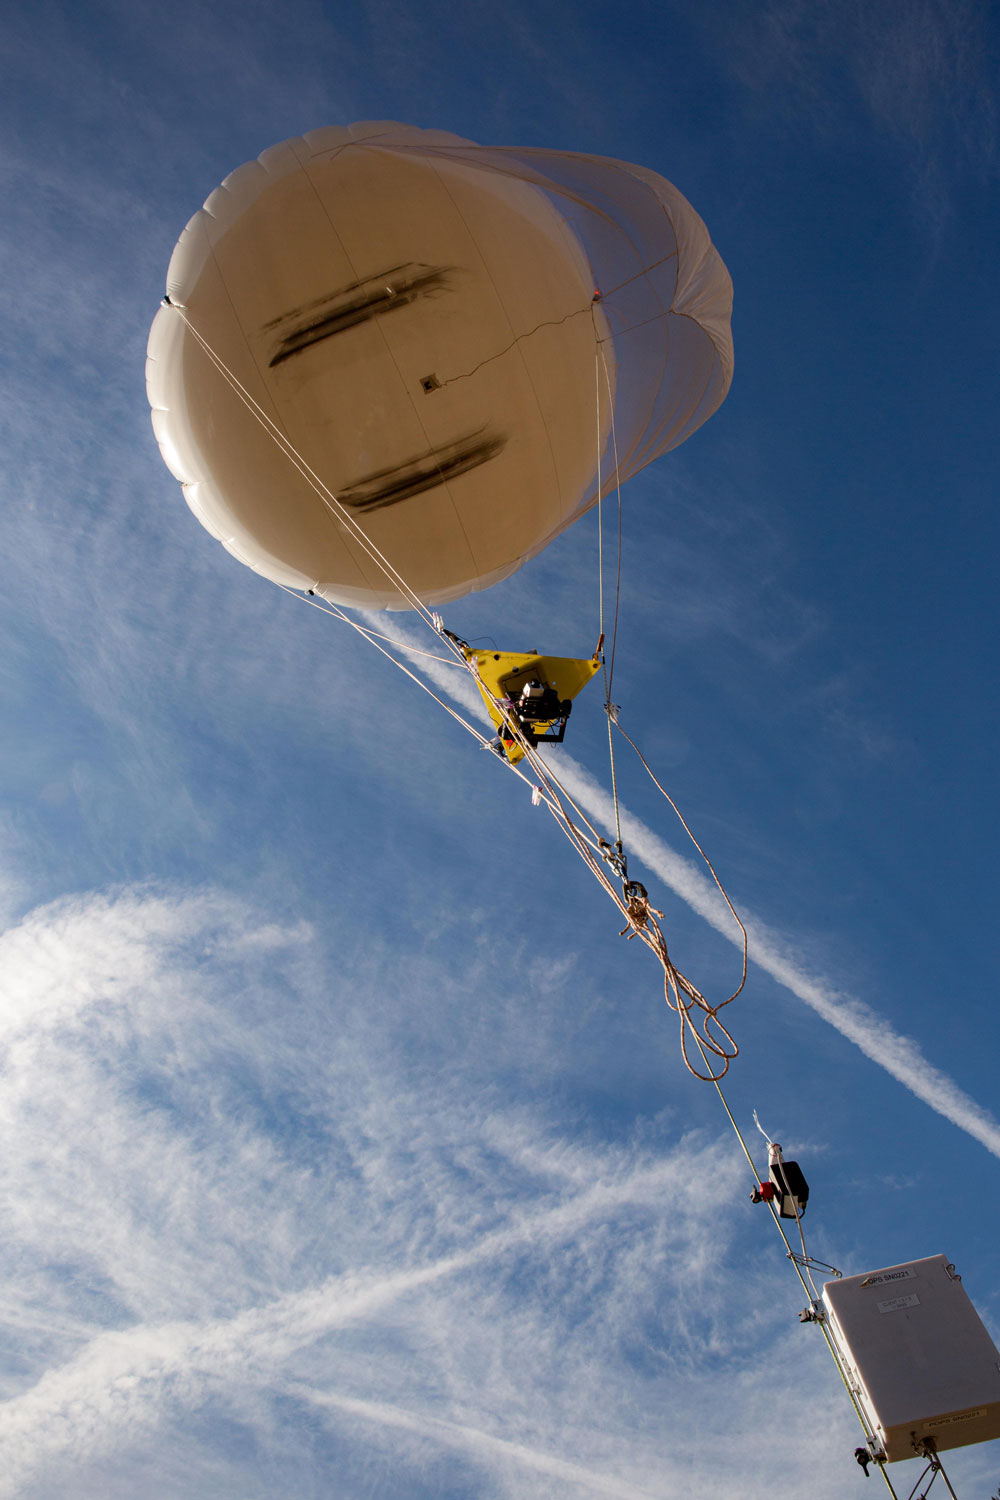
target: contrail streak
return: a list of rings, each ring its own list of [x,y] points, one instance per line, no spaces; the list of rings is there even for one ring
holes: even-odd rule
[[[291,1387],[292,1393],[308,1399],[316,1405],[330,1407],[384,1426],[400,1428],[465,1450],[478,1457],[497,1457],[515,1462],[522,1467],[558,1478],[614,1500],[656,1500],[650,1491],[516,1442],[498,1437],[477,1428],[406,1410],[392,1404],[352,1398],[299,1385]]]
[[[44,1460],[69,1451],[78,1455],[105,1452],[123,1431],[138,1432],[160,1419],[165,1388],[189,1406],[199,1401],[205,1386],[232,1378],[264,1385],[297,1353],[338,1330],[373,1319],[395,1303],[471,1271],[480,1270],[526,1248],[537,1252],[578,1239],[589,1224],[607,1224],[624,1209],[647,1206],[652,1212],[684,1190],[693,1172],[727,1190],[725,1165],[712,1147],[704,1148],[695,1160],[677,1155],[594,1183],[550,1205],[512,1212],[507,1222],[453,1253],[410,1268],[356,1270],[236,1313],[201,1322],[181,1320],[100,1331],[63,1366],[47,1370],[33,1387],[7,1401],[0,1410],[0,1445],[4,1456],[0,1495],[13,1499]],[[640,1491],[603,1490],[626,1500],[640,1500]],[[590,1475],[590,1488],[601,1489],[601,1476]],[[700,1226],[691,1238],[700,1243],[705,1231]],[[546,1459],[553,1474],[560,1460]],[[441,1436],[449,1426],[455,1425],[439,1420]],[[711,1207],[708,1200],[690,1215]]]
[[[1000,1158],[1000,1123],[923,1055],[917,1042],[897,1031],[865,1003],[840,992],[821,977],[811,975],[794,955],[793,946],[768,926],[740,910],[749,934],[751,959],[922,1101]],[[741,947],[742,939],[714,885],[691,862],[675,852],[639,819],[620,807],[623,837],[630,854],[642,860],[681,900],[729,940]],[[552,759],[553,769],[567,790],[588,815],[610,829],[614,822],[612,798],[577,761],[563,752]],[[423,673],[465,710],[481,720],[486,717],[477,692],[467,676],[421,657],[415,659]],[[395,625],[394,631],[403,650],[416,643]],[[384,618],[370,615],[368,621],[384,631]]]

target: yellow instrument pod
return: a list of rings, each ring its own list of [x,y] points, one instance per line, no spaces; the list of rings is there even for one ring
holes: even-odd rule
[[[601,667],[599,657],[579,659],[524,653],[474,651],[463,646],[465,658],[476,666],[478,687],[491,719],[498,731],[504,731],[506,720],[496,700],[516,700],[525,685],[535,679],[554,690],[561,701],[572,701]],[[523,758],[524,751],[516,741],[504,742],[504,750],[511,763],[516,764]],[[536,721],[534,728],[540,734],[550,733],[556,719]]]

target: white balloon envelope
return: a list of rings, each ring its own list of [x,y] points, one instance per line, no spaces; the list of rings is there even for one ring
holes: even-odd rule
[[[274,147],[230,175],[188,224],[169,264],[167,294],[148,338],[147,387],[160,448],[196,516],[237,558],[272,580],[351,606],[404,609],[412,601],[377,560],[380,553],[424,605],[441,604],[506,577],[580,516],[613,482],[611,411],[622,480],[685,439],[718,408],[732,380],[731,282],[700,218],[677,190],[652,171],[603,158],[546,150],[484,148],[448,134],[388,123],[324,129]],[[339,515],[289,458],[292,449],[344,508]]]

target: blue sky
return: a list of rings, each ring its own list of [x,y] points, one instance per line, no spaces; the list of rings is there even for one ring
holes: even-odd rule
[[[358,638],[238,566],[193,521],[153,442],[143,382],[145,340],[179,230],[227,172],[275,142],[325,124],[393,118],[491,143],[598,151],[662,171],[700,211],[735,280],[736,379],[724,407],[690,442],[627,485],[622,629],[615,693],[628,726],[705,846],[752,931],[750,982],[731,1016],[742,1051],[728,1082],[733,1111],[753,1137],[752,1109],[807,1170],[811,1249],[849,1273],[944,1251],[997,1337],[996,785],[997,32],[989,7],[973,3],[576,4],[453,4],[57,5],[8,6],[3,37],[3,692],[0,835],[4,1178],[1,1494],[14,1496],[299,1497],[830,1497],[865,1483],[850,1458],[859,1433],[770,1222],[748,1203],[749,1182],[715,1095],[684,1072],[656,968],[526,791]],[[444,611],[459,634],[573,655],[592,650],[596,615],[595,531],[589,517],[508,582]],[[679,965],[711,993],[729,992],[740,956],[713,923],[681,829],[636,762],[621,769],[630,838]],[[598,688],[580,697],[560,765],[597,807],[608,772]],[[999,1451],[986,1444],[948,1462],[962,1500],[996,1493]]]

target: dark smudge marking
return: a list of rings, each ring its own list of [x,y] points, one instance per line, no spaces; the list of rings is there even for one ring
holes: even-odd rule
[[[282,325],[287,329],[269,361],[269,367],[273,368],[314,345],[360,324],[408,305],[420,297],[446,289],[454,268],[409,263],[396,267],[340,290],[266,324],[266,330],[280,329]]]
[[[506,445],[507,437],[484,428],[466,438],[393,468],[374,473],[345,489],[337,489],[337,499],[356,511],[367,513],[398,503],[426,491],[440,486],[498,456]]]

